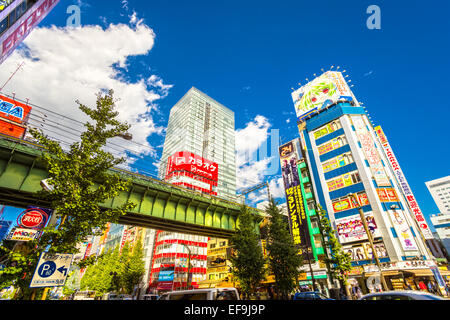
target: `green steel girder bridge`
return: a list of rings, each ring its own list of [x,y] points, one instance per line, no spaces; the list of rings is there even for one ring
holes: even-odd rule
[[[235,232],[241,205],[238,203],[188,190],[145,176],[119,169],[113,169],[126,179],[131,179],[132,184],[129,190],[108,201],[102,205],[105,209],[119,206],[129,200],[137,205],[133,210],[120,218],[119,224],[130,225],[161,230],[201,235],[219,238],[228,238]],[[42,150],[41,146],[27,141],[0,135],[0,204],[18,207],[35,206],[50,207],[50,203],[45,203],[36,196],[36,192],[42,190],[40,181],[48,178],[48,174],[44,164],[39,161]],[[254,208],[248,208],[256,215],[258,221],[262,220],[261,212]],[[258,223],[255,223],[255,229],[259,231]]]

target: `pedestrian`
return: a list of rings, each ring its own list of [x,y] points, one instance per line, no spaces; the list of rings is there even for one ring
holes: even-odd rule
[[[420,290],[422,291],[426,291],[427,289],[427,288],[423,281],[420,281],[418,285]]]
[[[342,300],[348,300],[348,298],[346,294],[345,289],[342,285],[339,292],[339,299]]]

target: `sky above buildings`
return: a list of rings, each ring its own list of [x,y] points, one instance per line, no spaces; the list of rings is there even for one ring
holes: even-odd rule
[[[0,83],[4,83],[20,62],[26,63],[3,91],[69,117],[83,119],[75,103],[76,98],[87,104],[95,103],[95,93],[104,88],[113,88],[120,99],[118,106],[122,119],[131,123],[134,139],[142,149],[137,150],[144,156],[134,164],[156,175],[170,108],[193,86],[234,111],[236,116],[237,149],[239,162],[238,186],[244,188],[261,181],[270,180],[272,192],[283,201],[284,192],[276,153],[270,152],[275,143],[288,141],[298,136],[291,93],[294,88],[333,66],[346,71],[352,81],[354,94],[367,108],[374,123],[382,126],[425,215],[436,214],[438,210],[424,182],[449,175],[448,118],[450,114],[447,96],[449,81],[445,71],[450,70],[448,51],[450,3],[440,1],[342,1],[220,1],[62,0],[53,11],[1,67]],[[365,11],[373,3],[381,8],[381,30],[369,30],[365,23],[370,15]],[[81,7],[81,27],[67,27],[67,21],[73,11],[67,10],[72,4]],[[267,152],[249,162],[243,156],[267,148]],[[264,199],[264,192],[251,195],[254,201]]]

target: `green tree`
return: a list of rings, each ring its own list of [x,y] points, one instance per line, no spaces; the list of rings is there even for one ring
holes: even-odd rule
[[[281,212],[274,200],[272,198],[265,210],[266,213],[269,217],[268,232],[267,247],[269,258],[269,265],[271,270],[275,277],[276,286],[283,299],[288,299],[288,294],[294,290],[298,285],[299,268],[302,264],[302,257],[298,255],[298,251],[291,236],[286,222],[283,220]]]
[[[80,281],[81,283],[80,277],[80,273],[78,268],[75,268],[68,276],[65,285],[63,288],[63,295],[65,296],[69,296],[75,293],[76,291],[80,289]]]
[[[90,117],[92,124],[89,120],[85,125],[85,130],[81,135],[80,141],[72,144],[68,150],[64,150],[59,142],[52,140],[36,129],[30,129],[30,133],[43,147],[40,159],[45,165],[49,174],[49,184],[53,186],[53,191],[44,190],[38,194],[40,198],[51,203],[51,207],[58,213],[59,224],[47,227],[39,240],[27,243],[24,251],[30,251],[28,255],[17,256],[17,251],[11,249],[4,246],[0,248],[2,256],[7,256],[7,267],[5,271],[0,272],[0,278],[5,282],[13,282],[22,289],[19,299],[29,298],[30,292],[28,288],[34,270],[41,253],[45,251],[53,253],[78,253],[77,243],[82,242],[95,230],[95,234],[99,234],[105,230],[107,222],[117,222],[120,217],[134,208],[135,204],[128,202],[115,208],[105,210],[101,208],[101,204],[125,191],[129,188],[130,182],[124,180],[117,174],[109,170],[125,161],[125,158],[117,158],[103,149],[109,139],[128,132],[129,124],[122,123],[117,120],[118,113],[115,109],[115,102],[112,89],[107,93],[97,95],[96,108],[90,108],[77,101],[80,110]]]
[[[319,222],[321,226],[321,230],[325,241],[325,245],[330,249],[330,257],[325,259],[330,265],[333,276],[338,279],[345,288],[347,296],[350,297],[349,287],[348,280],[348,272],[352,269],[351,260],[351,256],[342,249],[342,246],[338,239],[336,235],[336,231],[332,227],[329,220],[326,216],[326,213],[320,205],[318,205]]]
[[[232,237],[230,241],[233,251],[231,258],[233,276],[235,276],[239,282],[241,291],[246,298],[248,298],[250,294],[256,290],[257,286],[261,283],[265,276],[266,271],[264,267],[266,262],[264,258],[260,244],[259,237],[255,229],[255,220],[254,218],[246,206],[242,206],[239,216],[239,220],[236,233]]]
[[[145,267],[143,249],[143,245],[140,237],[134,246],[129,254],[127,259],[124,264],[123,281],[123,285],[126,293],[131,295],[136,285],[137,286],[140,283],[144,275],[145,271]]]

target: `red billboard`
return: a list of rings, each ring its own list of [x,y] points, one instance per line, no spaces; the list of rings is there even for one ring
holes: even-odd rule
[[[26,129],[26,125],[25,125],[32,108],[29,106],[2,95],[0,95],[0,133],[18,138],[23,138]]]
[[[207,179],[214,182],[218,182],[218,164],[214,162],[210,161],[190,152],[184,151],[180,151],[182,152],[177,152],[168,158],[168,163],[167,167],[166,176],[170,176],[171,173],[178,171],[183,171],[197,175]]]

